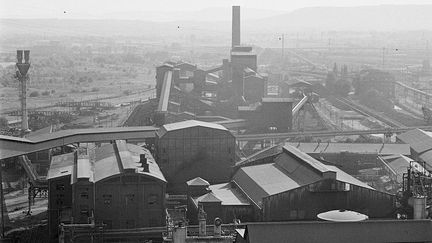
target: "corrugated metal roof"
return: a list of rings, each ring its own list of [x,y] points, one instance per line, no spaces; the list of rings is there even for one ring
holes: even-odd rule
[[[89,179],[90,182],[95,182],[126,172],[123,170],[133,170],[134,173],[143,174],[153,177],[166,183],[166,180],[150,152],[148,150],[133,144],[127,144],[123,141],[116,141],[115,145],[113,144],[106,144],[95,149],[95,161],[88,157],[82,156],[78,159],[76,165],[74,163],[74,158],[73,153],[53,157],[49,173],[49,178],[53,178],[64,175],[73,174],[72,183],[76,182],[79,179]],[[144,172],[140,160],[140,155],[145,153],[149,167],[149,172]],[[76,173],[72,172],[75,165],[76,167]],[[114,146],[117,146],[118,150],[117,152]],[[61,172],[66,170],[69,172]]]
[[[211,192],[208,193],[203,195],[195,199],[198,202],[206,203],[207,202],[220,202],[222,201]]]
[[[312,167],[313,168],[322,173],[328,171],[328,169],[322,163],[310,156],[305,153],[294,147],[289,145],[285,145],[283,148],[284,153],[287,153],[292,156],[306,163]]]
[[[52,157],[50,167],[48,172],[47,177],[48,180],[59,177],[71,175],[73,170],[74,166],[75,153],[71,152],[73,153],[69,153],[55,156]]]
[[[96,149],[96,160],[94,164],[94,181],[96,182],[104,179],[114,175],[122,173],[121,169],[135,169],[135,173],[145,174],[166,182],[165,178],[148,150],[135,145],[129,144],[122,142],[116,141],[119,151],[118,155],[121,161],[118,161],[115,150],[112,144],[108,144]],[[149,165],[149,172],[143,172],[140,162],[140,154],[146,154],[147,162]]]
[[[244,167],[240,169],[255,183],[265,191],[265,196],[270,195],[276,194],[284,191],[291,190],[300,186],[301,185],[291,178],[279,167],[274,163],[266,164],[251,166]],[[238,185],[240,183],[236,181]]]
[[[275,145],[261,150],[243,159],[235,164],[236,167],[246,165],[258,160],[272,156],[282,153],[282,146],[280,145]]]
[[[324,165],[330,169],[328,170],[335,171],[336,173],[336,179],[339,181],[362,187],[367,188],[372,190],[376,190],[367,184],[357,179],[343,171],[337,167],[332,165]]]
[[[415,129],[398,135],[397,138],[398,139],[404,143],[409,144],[412,149],[417,153],[420,154],[424,152],[432,149],[432,132],[427,132],[420,129]]]
[[[78,158],[77,163],[77,176],[76,174],[77,179],[87,179],[90,181],[94,181],[94,177],[93,179],[94,174],[92,170],[93,170],[93,167],[89,158],[87,157],[81,157],[83,158]]]
[[[345,152],[361,154],[383,154],[381,155],[399,154],[410,155],[410,148],[408,144],[382,144],[360,143],[290,143],[285,143],[294,147],[295,147],[303,152],[310,154],[325,153],[338,153]]]
[[[250,204],[246,198],[229,183],[222,183],[224,184],[220,184],[212,185],[209,187],[212,192],[217,198],[221,200],[221,204],[224,205],[236,206],[237,205],[250,205]]]
[[[210,186],[209,182],[205,180],[200,177],[196,177],[196,178],[190,180],[185,183],[189,186]]]
[[[374,190],[373,188],[355,178],[336,167],[323,164],[304,153],[291,146],[284,146],[283,153],[277,156],[273,163],[264,164],[241,167],[233,176],[233,181],[247,196],[253,200],[256,205],[260,207],[263,197],[294,189],[324,179],[324,173],[335,172],[336,176],[336,180]]]
[[[419,156],[420,159],[425,162],[425,166],[428,170],[432,170],[432,149],[431,151],[427,151],[423,153]]]
[[[193,120],[188,120],[186,121],[179,122],[168,124],[166,124],[161,127],[157,133],[158,136],[161,137],[166,133],[172,131],[188,128],[195,127],[204,127],[208,128],[221,130],[228,131],[228,129],[221,125],[213,123],[201,121]]]
[[[395,159],[391,158],[381,157],[393,171],[395,173],[397,182],[400,183],[402,183],[403,179],[403,174],[407,172],[407,168],[409,167],[410,163],[410,161],[414,161],[412,159],[402,155],[400,155]],[[390,162],[389,160],[390,158]]]

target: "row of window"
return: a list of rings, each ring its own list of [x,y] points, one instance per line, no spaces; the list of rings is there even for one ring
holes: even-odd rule
[[[147,204],[150,206],[154,206],[158,204],[158,195],[154,194],[150,194],[147,199]],[[126,205],[130,203],[134,203],[136,201],[135,196],[135,194],[127,194],[125,195],[124,196],[124,201]],[[102,197],[103,201],[105,205],[111,205],[112,199],[112,195],[110,194],[103,194]],[[80,193],[80,198],[83,199],[89,199],[88,191],[87,193],[86,191]]]
[[[124,220],[123,223],[124,226],[120,227],[121,228],[134,228],[136,227],[136,223],[135,220],[131,219],[126,219],[128,220]],[[112,229],[113,223],[113,221],[108,219],[102,221],[105,226],[106,229]],[[158,220],[154,218],[150,218],[149,221],[149,226],[158,226],[160,225],[159,220]]]

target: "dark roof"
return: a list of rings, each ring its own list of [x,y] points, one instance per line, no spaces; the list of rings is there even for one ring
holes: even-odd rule
[[[186,120],[188,121],[184,121],[173,123],[163,125],[157,132],[157,135],[160,137],[164,136],[167,132],[184,129],[186,128],[197,127],[204,127],[208,128],[221,130],[225,131],[229,131],[224,126],[217,124],[208,122],[193,120]]]
[[[349,242],[353,243],[366,242],[420,242],[429,241],[432,237],[432,231],[429,230],[432,225],[430,220],[394,220],[368,220],[360,222],[334,222],[312,221],[271,222],[255,222],[246,224],[246,231],[243,237],[250,243],[277,242],[304,242],[313,243],[330,242],[334,243]],[[387,229],[387,233],[382,231]]]
[[[412,149],[417,153],[420,154],[427,151],[432,149],[432,132],[427,132],[420,129],[415,129],[398,135],[397,138],[398,139],[404,143],[409,144]]]

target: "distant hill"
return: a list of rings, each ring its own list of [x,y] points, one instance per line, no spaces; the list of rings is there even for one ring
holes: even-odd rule
[[[0,19],[0,28],[3,35],[26,33],[52,35],[132,35],[177,36],[193,34],[198,35],[220,35],[230,38],[231,24],[231,7],[226,8],[212,8],[199,11],[173,13],[165,21],[161,21],[167,13],[145,12],[113,13],[111,19],[98,19],[96,15],[89,19]],[[272,33],[291,31],[299,31],[316,30],[320,31],[337,30],[362,31],[374,30],[378,31],[425,30],[432,31],[432,5],[383,5],[379,6],[343,7],[312,7],[299,9],[289,13],[280,14],[282,11],[242,9],[242,33],[246,35],[251,32]]]
[[[109,18],[114,19],[132,19],[136,20],[157,21],[196,21],[198,20],[206,22],[223,21],[231,21],[231,7],[214,7],[212,8],[206,8],[201,10],[193,11],[164,12],[158,11],[145,11],[123,12],[115,12],[108,14]],[[242,8],[241,12],[241,16],[243,20],[259,19],[278,15],[286,13],[285,11],[275,10],[258,9],[248,8]]]
[[[395,30],[432,30],[432,5],[383,5],[379,6],[341,7],[312,7],[299,9],[292,12],[276,16],[261,19],[256,21],[252,20],[245,23],[246,29],[261,29],[263,30],[271,28],[277,30],[302,30],[306,29],[323,30],[350,30],[354,31],[375,30],[384,30],[388,31]]]

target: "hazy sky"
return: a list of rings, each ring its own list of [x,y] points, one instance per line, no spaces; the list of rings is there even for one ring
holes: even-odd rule
[[[89,17],[104,18],[109,18],[109,13],[116,12],[166,11],[191,11],[198,10],[210,7],[225,7],[229,8],[232,5],[239,5],[243,7],[250,8],[266,9],[290,11],[303,7],[318,6],[350,6],[369,5],[392,4],[432,4],[432,0],[0,0],[0,18],[83,18]]]

